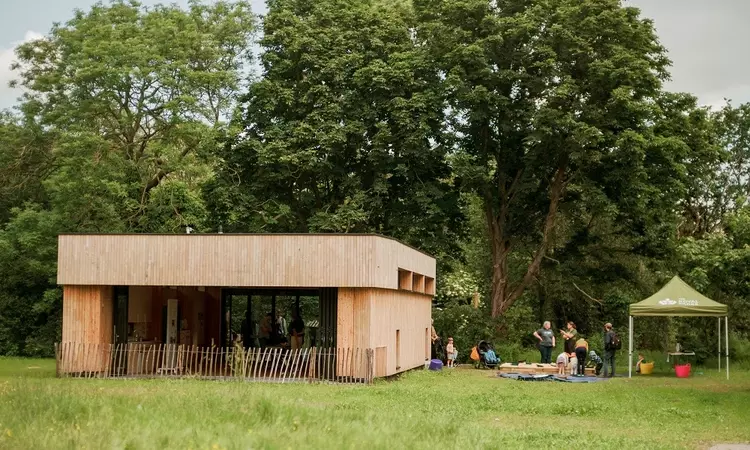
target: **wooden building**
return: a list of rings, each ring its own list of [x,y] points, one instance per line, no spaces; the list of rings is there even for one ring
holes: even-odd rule
[[[192,234],[170,235],[122,234],[66,234],[59,237],[57,283],[63,286],[63,331],[58,357],[58,373],[154,374],[169,359],[176,364],[172,353],[155,357],[161,361],[145,362],[156,347],[178,346],[187,353],[180,353],[180,367],[189,366],[182,358],[199,364],[195,348],[234,348],[240,335],[246,349],[269,346],[268,325],[273,323],[273,333],[286,334],[280,322],[299,315],[306,324],[305,341],[295,341],[298,348],[339,349],[334,375],[369,378],[387,376],[423,365],[430,355],[431,302],[435,291],[436,259],[395,240],[377,235],[332,234]],[[342,353],[369,355],[367,362],[343,364]],[[128,349],[126,357],[114,357],[118,345]]]

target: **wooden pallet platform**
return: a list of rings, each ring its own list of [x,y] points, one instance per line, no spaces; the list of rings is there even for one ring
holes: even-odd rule
[[[508,363],[503,363],[497,367],[498,373],[509,373],[532,374],[557,374],[557,364],[549,364],[533,363],[525,364],[523,363],[516,365]],[[590,376],[595,376],[595,368],[585,368],[585,375]]]

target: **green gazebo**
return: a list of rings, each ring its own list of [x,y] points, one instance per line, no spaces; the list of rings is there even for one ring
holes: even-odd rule
[[[661,289],[651,296],[640,302],[630,305],[629,330],[629,377],[632,377],[633,345],[633,316],[679,316],[686,317],[705,316],[718,318],[718,351],[719,369],[721,369],[721,323],[723,317],[725,332],[725,351],[727,380],[729,376],[728,323],[728,310],[727,306],[711,300],[694,289],[676,275]]]

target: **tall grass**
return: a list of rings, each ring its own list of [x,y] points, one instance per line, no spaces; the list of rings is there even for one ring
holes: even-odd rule
[[[700,448],[716,442],[750,442],[750,373],[735,371],[730,382],[709,368],[687,380],[667,375],[610,380],[594,384],[532,383],[498,379],[493,371],[459,369],[437,373],[422,371],[409,372],[396,381],[379,381],[371,386],[276,384],[187,380],[114,380],[54,379],[54,364],[49,361],[0,358],[0,448],[108,448],[149,449],[153,448],[208,449],[366,448],[370,449],[429,448]]]

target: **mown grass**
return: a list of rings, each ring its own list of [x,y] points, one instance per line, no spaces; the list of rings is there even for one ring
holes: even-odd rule
[[[55,379],[53,361],[0,358],[0,448],[112,448],[249,449],[352,448],[384,449],[407,448],[704,448],[719,442],[750,442],[750,371],[734,372],[728,382],[715,370],[705,369],[690,379],[677,379],[668,375],[611,380],[595,384],[531,383],[497,379],[493,372],[461,368],[440,373],[417,371],[405,375],[399,381],[379,382],[373,386],[285,385],[189,380],[103,380]]]

